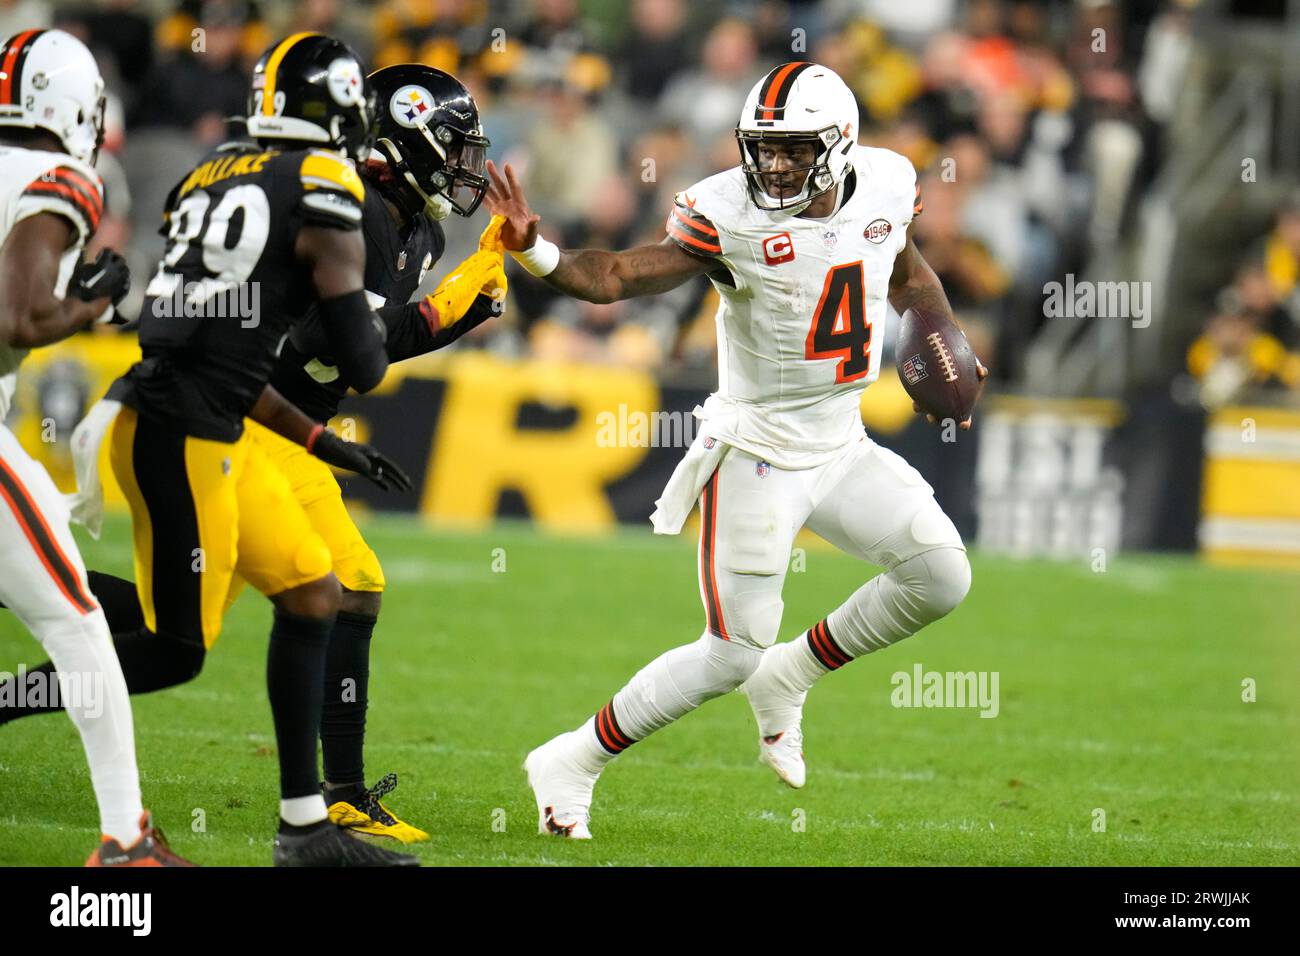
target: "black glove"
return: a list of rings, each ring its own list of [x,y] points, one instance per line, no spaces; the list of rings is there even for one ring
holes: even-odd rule
[[[73,272],[68,288],[68,294],[84,301],[91,301],[103,297],[109,297],[115,306],[125,297],[130,288],[130,273],[125,259],[118,253],[109,249],[103,249],[94,261],[80,263]]]
[[[404,471],[380,452],[366,444],[345,441],[326,428],[319,433],[309,449],[312,454],[328,464],[365,476],[385,490],[410,491],[413,483]]]

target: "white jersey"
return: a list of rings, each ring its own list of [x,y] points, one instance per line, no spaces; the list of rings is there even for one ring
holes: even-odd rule
[[[51,212],[62,216],[72,223],[76,230],[72,242],[62,256],[54,294],[61,298],[81,256],[82,249],[97,227],[103,211],[103,184],[97,172],[86,164],[64,153],[7,146],[0,146],[0,167],[5,171],[0,183],[0,245],[5,241],[16,224],[23,219],[41,212]],[[15,392],[17,370],[28,351],[0,341],[0,423],[7,417]],[[9,277],[0,277],[0,281],[9,281]]]
[[[722,299],[716,316],[720,385],[701,410],[710,435],[784,468],[809,468],[823,464],[864,432],[859,409],[862,390],[878,377],[889,282],[896,256],[905,247],[907,227],[921,208],[915,170],[905,157],[885,149],[856,146],[837,212],[822,220],[759,209],[750,199],[740,166],[712,176],[678,194],[667,224],[668,235],[691,253],[716,258],[724,268],[709,276]]]

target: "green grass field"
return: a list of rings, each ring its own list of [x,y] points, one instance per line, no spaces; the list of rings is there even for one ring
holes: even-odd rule
[[[694,541],[630,532],[599,539],[550,538],[516,525],[473,534],[434,532],[409,519],[374,519],[365,528],[385,564],[390,584],[374,650],[367,774],[400,773],[392,808],[434,836],[414,850],[429,865],[1300,864],[1300,577],[1280,572],[1214,569],[1186,559],[1123,558],[1098,575],[1082,564],[1022,563],[976,556],[973,593],[959,610],[921,635],[826,678],[813,690],[804,722],[810,781],[803,791],[788,791],[756,761],[755,731],[743,696],[729,694],[630,750],[609,768],[597,789],[589,845],[542,838],[520,764],[529,748],[583,721],[654,654],[698,637],[703,618],[695,580]],[[276,813],[276,758],[263,678],[269,603],[245,592],[200,678],[188,686],[133,700],[144,795],[178,850],[207,865],[268,865]],[[97,839],[96,815],[81,750],[70,721],[57,715],[0,725],[0,865],[81,864]],[[975,710],[894,708],[890,676],[918,663],[928,670],[1000,672],[1000,714],[983,720]],[[788,577],[783,640],[839,603],[873,570],[831,550],[808,550],[806,571]],[[129,534],[121,519],[83,549],[90,566],[130,575]],[[39,647],[6,612],[0,612],[0,671],[45,659]],[[1242,702],[1242,681],[1257,682],[1257,702]],[[492,571],[497,548],[504,549],[505,573]],[[1092,829],[1097,808],[1105,811],[1105,833]],[[201,808],[206,832],[190,825]]]

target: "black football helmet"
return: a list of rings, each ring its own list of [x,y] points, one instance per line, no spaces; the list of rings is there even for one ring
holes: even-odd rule
[[[291,142],[297,144],[313,144],[343,152],[356,162],[364,159],[374,139],[375,97],[369,89],[358,57],[346,44],[330,36],[308,32],[293,34],[276,42],[261,55],[254,69],[248,104],[247,133],[260,143]]]
[[[488,182],[484,174],[486,152],[491,143],[482,133],[477,105],[467,88],[447,72],[418,64],[404,64],[377,70],[368,79],[377,99],[377,135],[367,172],[376,182],[382,193],[409,217],[422,213],[435,220],[445,219],[453,210],[463,217],[471,216],[482,201]]]

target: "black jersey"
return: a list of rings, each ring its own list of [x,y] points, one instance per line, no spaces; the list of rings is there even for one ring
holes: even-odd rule
[[[326,150],[280,151],[241,143],[223,146],[204,159],[169,195],[164,213],[165,254],[147,290],[138,330],[143,357],[123,378],[125,388],[113,390],[144,416],[159,420],[190,436],[232,442],[242,434],[243,420],[268,381],[286,333],[317,301],[309,270],[296,260],[295,245],[300,226],[319,225],[349,230],[361,228],[366,190],[350,161]]]
[[[362,224],[366,246],[365,291],[370,304],[387,323],[391,347],[400,343],[402,329],[394,327],[394,313],[383,307],[405,305],[413,296],[427,272],[441,257],[445,247],[445,237],[440,226],[423,215],[417,216],[405,241],[378,190],[371,188],[365,195]],[[333,417],[351,385],[329,358],[306,354],[292,338],[285,343],[271,377],[271,385],[291,402],[314,419],[323,422]],[[410,355],[394,356],[390,350],[390,362]]]
[[[422,215],[417,216],[405,240],[377,189],[366,192],[363,215],[366,250],[365,286],[367,297],[387,329],[386,350],[390,363],[426,353],[450,343],[498,311],[491,297],[480,296],[464,319],[447,329],[430,327],[429,313],[410,301],[427,272],[441,258],[446,245],[441,226]],[[299,324],[284,345],[270,382],[277,391],[316,421],[326,422],[336,414],[351,385],[329,354],[314,313]]]

